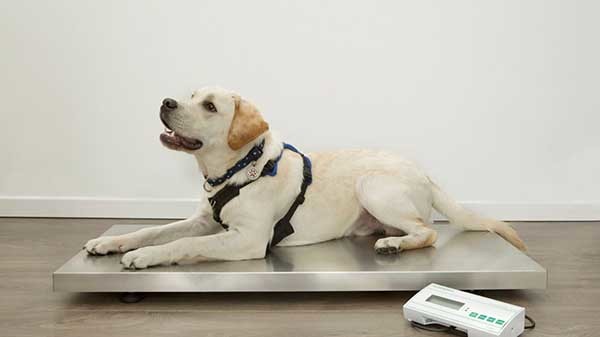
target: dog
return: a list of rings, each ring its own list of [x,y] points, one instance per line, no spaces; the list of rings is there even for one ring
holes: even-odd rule
[[[179,101],[169,98],[164,99],[160,108],[160,118],[166,129],[159,136],[164,147],[193,155],[205,177],[204,195],[195,214],[187,219],[122,235],[98,237],[87,242],[83,248],[91,255],[125,253],[120,260],[125,268],[138,269],[159,265],[186,264],[207,261],[229,261],[264,258],[273,244],[284,247],[313,244],[350,236],[362,236],[380,233],[386,235],[376,241],[374,248],[377,254],[392,254],[434,245],[438,233],[429,225],[432,208],[446,216],[452,224],[470,230],[495,232],[520,250],[526,250],[525,245],[513,228],[504,222],[480,216],[463,208],[446,193],[418,166],[395,155],[380,151],[348,150],[304,154],[283,142],[271,130],[256,106],[236,93],[219,87],[206,87],[194,92],[189,99]]]

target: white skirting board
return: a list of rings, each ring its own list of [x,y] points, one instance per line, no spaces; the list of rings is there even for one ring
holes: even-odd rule
[[[151,199],[129,198],[95,198],[73,197],[0,197],[0,217],[62,217],[85,218],[186,218],[196,210],[198,203],[197,199]],[[461,203],[466,207],[476,212],[502,220],[513,221],[589,221],[600,220],[600,201],[588,202],[554,203],[507,203],[484,201],[467,201]],[[440,220],[445,219],[436,213],[433,219]]]

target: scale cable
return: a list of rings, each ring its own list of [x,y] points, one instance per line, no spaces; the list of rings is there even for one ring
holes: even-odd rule
[[[447,332],[459,336],[467,336],[467,334],[453,326],[447,326],[439,324],[428,324],[426,325],[418,323],[419,322],[410,321],[412,327],[422,330],[433,332]],[[535,329],[536,323],[534,319],[527,315],[525,315],[525,319],[530,322],[530,325],[525,325],[523,329]]]

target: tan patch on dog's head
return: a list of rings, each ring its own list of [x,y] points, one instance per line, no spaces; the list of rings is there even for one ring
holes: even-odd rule
[[[238,96],[235,96],[235,111],[228,134],[228,144],[231,149],[238,150],[256,138],[263,133],[268,130],[269,126],[267,122],[263,118],[257,108],[251,103]]]

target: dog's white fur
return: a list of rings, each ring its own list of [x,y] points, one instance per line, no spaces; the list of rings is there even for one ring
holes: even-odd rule
[[[447,216],[451,222],[468,230],[487,230],[496,232],[523,251],[525,246],[516,233],[508,224],[476,215],[464,209],[438,187],[420,168],[408,161],[388,153],[362,150],[348,150],[332,152],[308,153],[313,165],[313,182],[308,188],[305,202],[298,208],[291,221],[296,232],[281,241],[280,246],[306,245],[349,236],[361,236],[383,231],[387,236],[376,241],[375,248],[379,253],[390,253],[430,246],[436,241],[436,232],[428,226],[432,207]],[[187,219],[162,226],[147,228],[125,235],[101,237],[88,241],[84,248],[91,254],[105,254],[115,252],[126,252],[121,261],[126,268],[144,268],[156,265],[181,264],[212,260],[238,260],[264,258],[266,247],[273,234],[273,226],[287,211],[299,192],[302,179],[302,158],[291,151],[284,151],[279,163],[278,174],[273,177],[263,177],[242,189],[240,195],[232,200],[222,209],[221,218],[231,227],[226,231],[212,219],[212,210],[206,199],[225,185],[217,186],[202,198],[197,213]],[[200,140],[204,143],[200,149],[191,151],[171,145],[165,145],[194,155],[202,172],[209,177],[219,177],[256,144],[265,139],[264,154],[257,162],[259,172],[267,161],[278,156],[282,150],[282,141],[268,129],[238,149],[231,149],[229,131],[241,99],[237,94],[220,88],[210,87],[196,91],[190,100],[178,103],[178,107],[168,118],[169,127],[178,135]],[[239,184],[248,180],[243,169],[226,182]],[[217,113],[208,111],[204,106],[207,96],[217,109]]]

